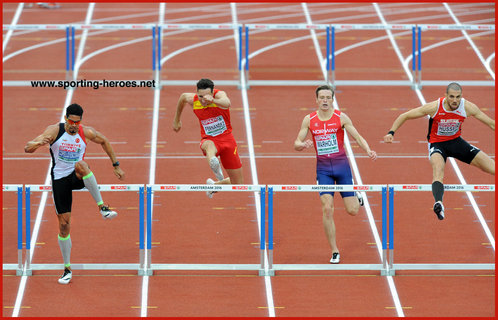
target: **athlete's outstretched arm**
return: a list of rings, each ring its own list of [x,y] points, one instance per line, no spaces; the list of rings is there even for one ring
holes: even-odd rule
[[[182,93],[180,96],[179,101],[178,99],[177,107],[173,122],[173,129],[176,133],[177,132],[181,129],[182,125],[181,120],[181,115],[185,106],[187,103],[191,105],[193,105],[193,97],[196,95],[193,93]]]
[[[106,153],[109,157],[112,163],[118,162],[113,149],[108,139],[102,134],[91,127],[84,127],[84,133],[86,138],[91,141],[95,143],[100,144],[102,148]],[[125,174],[119,166],[114,166],[114,173],[120,180],[124,180]]]
[[[341,124],[344,129],[353,137],[358,144],[368,155],[372,160],[376,160],[377,156],[376,152],[370,149],[370,148],[366,140],[362,137],[354,126],[351,120],[345,113],[341,113]]]
[[[25,146],[24,149],[26,153],[32,153],[34,152],[40,147],[47,144],[53,143],[53,142],[57,136],[58,130],[59,130],[59,126],[60,125],[56,124],[55,125],[51,125],[47,127],[45,131],[40,135],[35,138],[31,141],[28,141]]]
[[[493,130],[495,130],[495,121],[496,120],[492,119],[479,109],[475,104],[471,102],[466,100],[465,102],[468,115],[473,116],[480,121],[488,126]]]
[[[306,148],[309,148],[313,146],[313,142],[309,139],[305,140],[309,130],[310,119],[309,115],[308,115],[304,117],[302,124],[297,137],[294,143],[294,149],[297,151],[301,151]]]
[[[401,114],[397,117],[389,131],[396,132],[402,125],[405,121],[420,118],[429,115],[433,114],[437,111],[438,105],[438,100],[431,102],[422,106],[415,108]],[[384,141],[387,143],[392,143],[394,139],[392,134],[388,134],[384,136]]]
[[[220,90],[216,95],[216,97],[212,99],[212,102],[224,109],[228,109],[231,105],[231,103],[226,93],[226,92]]]

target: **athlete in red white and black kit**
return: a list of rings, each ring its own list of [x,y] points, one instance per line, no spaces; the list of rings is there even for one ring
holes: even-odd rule
[[[445,97],[442,97],[437,100],[403,113],[395,120],[388,134],[384,136],[385,143],[392,143],[394,134],[406,120],[416,119],[425,116],[430,116],[428,134],[427,138],[429,143],[429,155],[430,161],[433,171],[433,176],[432,191],[435,201],[433,209],[439,220],[444,220],[444,215],[443,197],[444,189],[443,181],[445,164],[447,157],[452,157],[477,167],[483,171],[495,175],[495,161],[478,148],[470,144],[461,137],[461,125],[468,116],[473,116],[488,126],[494,131],[495,129],[495,121],[485,114],[473,103],[462,98],[462,87],[457,83],[450,83],[447,87]]]
[[[242,164],[237,151],[237,145],[232,133],[232,129],[230,119],[230,100],[225,92],[214,88],[214,84],[212,80],[208,79],[200,79],[196,85],[197,89],[196,93],[182,93],[177,104],[177,108],[173,123],[173,128],[176,133],[182,128],[181,117],[182,112],[186,104],[193,106],[193,111],[199,120],[201,132],[201,138],[200,147],[207,160],[210,167],[218,180],[207,179],[206,184],[243,184]],[[228,178],[224,177],[221,166],[228,172]],[[207,194],[210,199],[215,192],[208,191]],[[218,155],[221,161],[220,166]]]

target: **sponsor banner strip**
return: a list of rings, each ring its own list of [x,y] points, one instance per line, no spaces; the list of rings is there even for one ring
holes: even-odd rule
[[[414,27],[420,27],[424,30],[475,30],[479,31],[486,30],[495,30],[495,25],[462,25],[440,24],[423,24],[419,25],[405,24],[393,24],[389,25],[375,24],[333,24],[329,25],[323,24],[247,24],[246,26],[251,29],[268,30],[324,30],[328,27],[332,26],[337,30],[410,30]],[[91,29],[130,30],[146,30],[151,29],[156,26],[153,24],[73,24],[72,27],[79,30]],[[210,30],[216,29],[223,30],[232,30],[240,27],[240,24],[164,24],[159,26],[165,29],[184,29],[197,30],[201,29]],[[64,24],[50,24],[44,25],[32,24],[4,25],[3,30],[64,30],[70,25]]]
[[[139,184],[122,185],[104,184],[102,185],[98,185],[100,191],[139,191],[141,186],[142,187],[144,186]],[[28,188],[29,187],[31,192],[38,192],[49,191],[53,190],[51,185],[27,185],[24,187]],[[85,188],[78,190],[72,190],[75,191],[88,191],[86,190],[88,189]]]
[[[17,193],[18,189],[18,188],[22,188],[24,186],[22,185],[6,184],[4,184],[3,187],[3,191],[16,191]]]
[[[308,192],[339,191],[344,191],[348,192],[355,191],[362,191],[366,192],[375,191],[377,192],[382,191],[382,187],[388,187],[385,185],[269,185],[268,188],[273,187],[274,192]]]
[[[444,191],[470,191],[474,192],[491,191],[495,191],[495,185],[462,185],[448,184],[444,186]],[[396,191],[432,191],[432,185],[428,184],[410,184],[404,185],[398,184],[400,185],[388,185]]]
[[[151,187],[152,191],[203,191],[245,191],[258,192],[262,190],[260,189],[266,187],[263,185],[226,185],[228,184],[221,185],[217,184],[211,185],[204,184],[199,185],[181,184],[167,184],[163,185],[147,185],[147,187]]]

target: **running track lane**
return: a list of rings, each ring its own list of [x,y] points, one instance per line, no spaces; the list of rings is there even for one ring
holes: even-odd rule
[[[338,97],[339,101],[341,105],[347,106],[348,105],[348,101],[345,100],[348,95],[346,95],[346,92],[339,97],[339,94]],[[292,142],[295,137],[295,133],[296,129],[294,128],[289,129],[289,131],[291,134],[289,136]],[[368,135],[365,133],[367,129],[359,126],[361,125],[357,123],[354,124],[357,125],[364,136],[369,137],[371,136],[369,135]],[[299,119],[298,123],[299,125],[301,118],[302,120],[302,113],[308,111],[300,111],[300,114],[299,114],[293,118],[298,119]],[[359,115],[355,117],[353,114],[352,117],[354,119],[359,118],[359,119],[363,118],[363,115]],[[410,104],[410,106],[418,104],[416,102],[416,98],[417,97],[413,96],[414,103],[412,104]],[[309,101],[309,99],[305,98],[302,103],[307,105],[307,101]],[[343,110],[349,114],[351,115],[350,113],[351,111],[346,110],[348,109],[343,109],[341,106],[341,110]],[[256,126],[255,122],[253,125],[255,126],[254,129],[256,135],[256,132],[259,132],[256,127]],[[262,172],[261,170],[261,176],[266,176],[266,175],[263,170]],[[404,91],[408,93],[406,94],[410,94],[412,92],[408,90],[406,90]],[[368,178],[364,177],[364,182],[369,181]],[[420,308],[413,307],[415,308],[411,310],[413,310],[422,309]],[[253,99],[250,97],[250,98],[251,106],[252,104]],[[424,182],[422,182],[422,180],[422,178],[420,183],[424,183],[426,179],[424,179],[423,178]],[[312,203],[315,205],[316,205],[315,199]],[[281,79],[285,77],[274,77]],[[386,95],[393,95],[388,92],[387,93]],[[273,148],[269,150],[274,152],[274,148]],[[390,123],[388,120],[387,126],[391,124]],[[407,313],[411,311],[409,310],[405,310]],[[463,199],[462,202],[466,201],[467,200]],[[424,127],[425,129],[425,124],[421,127]],[[260,165],[258,162],[258,167],[260,167]],[[360,171],[361,169],[361,162],[360,164]],[[357,217],[353,219],[356,219],[361,217]],[[352,94],[357,91],[351,91],[353,92]],[[301,287],[298,289],[303,290]],[[401,101],[404,98],[400,98]],[[468,129],[466,126],[464,129]],[[372,145],[372,141],[371,143],[369,138],[369,141]],[[263,181],[262,181],[262,183],[267,183]],[[257,89],[255,88],[254,88],[250,90]],[[261,143],[262,146],[265,144]],[[365,159],[364,161],[366,162],[367,160]],[[386,180],[387,178],[389,176],[386,176]],[[420,302],[418,303],[424,303],[422,302],[424,301]],[[475,99],[474,100],[471,99],[473,102]],[[494,203],[493,201],[493,205],[494,207]],[[277,304],[278,306],[278,302],[277,300]],[[286,309],[282,309],[282,311],[284,310]],[[411,231],[413,228],[412,226]],[[402,128],[405,129],[405,128],[406,127]],[[197,149],[196,152],[198,152]],[[419,161],[422,162],[422,160]],[[206,171],[202,170],[203,171],[205,172]],[[303,308],[305,308],[304,305]],[[425,151],[420,151],[423,152]],[[363,175],[363,170],[362,173]],[[277,292],[276,295],[277,297]],[[310,306],[305,306],[308,307]],[[285,87],[284,89],[286,89]],[[429,87],[428,89],[430,89]],[[429,96],[428,94],[427,96]],[[400,137],[399,139],[401,139]],[[273,145],[272,147],[274,147]],[[378,149],[377,151],[379,151]],[[202,169],[202,167],[200,168]],[[274,279],[276,279],[275,277]],[[397,277],[396,279],[398,279]],[[281,286],[280,288],[282,288]],[[279,311],[281,311],[280,309]],[[317,312],[319,312],[318,310]],[[382,134],[383,136],[383,133]],[[398,138],[398,135],[397,136]],[[423,148],[423,145],[422,146]],[[427,163],[426,164],[427,166]],[[475,174],[475,171],[474,172]],[[430,199],[430,196],[429,197]],[[398,226],[398,223],[397,224]]]

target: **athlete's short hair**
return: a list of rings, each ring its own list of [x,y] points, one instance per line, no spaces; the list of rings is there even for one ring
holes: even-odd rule
[[[335,91],[334,90],[331,86],[327,85],[321,85],[323,86],[319,86],[316,90],[315,92],[316,94],[317,99],[318,97],[318,92],[322,90],[330,90],[332,93],[332,98],[334,98]]]
[[[458,91],[462,92],[462,88],[458,83],[454,82],[451,83],[447,86],[446,93],[448,93],[450,89],[457,91]]]
[[[212,93],[213,92],[214,86],[214,84],[212,80],[205,78],[198,80],[196,87],[197,85],[197,90],[210,89]]]
[[[83,109],[79,104],[73,103],[66,108],[66,117],[69,117],[69,115],[75,115],[81,117],[82,117],[83,113]]]

